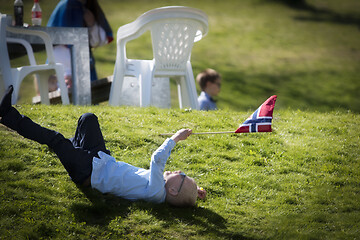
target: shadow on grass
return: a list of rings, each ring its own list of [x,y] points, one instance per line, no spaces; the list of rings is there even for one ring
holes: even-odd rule
[[[127,219],[130,213],[138,210],[143,211],[157,219],[165,223],[165,225],[170,227],[178,222],[182,222],[190,226],[195,226],[196,229],[200,229],[198,234],[209,234],[209,236],[213,236],[232,239],[250,239],[236,233],[228,232],[226,225],[227,221],[221,216],[213,211],[201,207],[185,208],[178,208],[169,206],[165,203],[161,204],[157,204],[141,201],[132,202],[109,194],[103,194],[93,189],[77,186],[83,192],[91,204],[85,203],[73,203],[70,209],[73,213],[77,221],[84,222],[89,225],[98,226],[103,227],[107,229],[111,221],[120,217],[120,219]]]
[[[308,3],[304,0],[272,0],[275,2],[280,2],[294,9],[302,11],[306,11],[312,14],[312,16],[304,17],[305,16],[295,17],[296,20],[308,21],[329,22],[340,24],[355,25],[356,25],[360,28],[360,16],[356,16],[348,14],[340,14],[333,11],[329,9],[316,7]]]

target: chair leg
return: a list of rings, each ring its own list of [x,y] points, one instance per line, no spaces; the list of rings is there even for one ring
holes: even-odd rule
[[[141,74],[139,74],[140,95],[140,107],[145,107],[150,106],[151,102],[151,97],[152,81],[153,77],[152,64],[149,62],[142,61],[144,62],[141,62]]]
[[[192,69],[191,63],[188,60],[186,69],[186,74],[185,78],[188,95],[189,103],[191,108],[197,110],[199,110],[200,109],[197,98],[198,98],[195,83],[195,81]]]
[[[189,106],[188,101],[188,97],[186,92],[185,81],[184,77],[179,77],[177,80],[177,87],[178,93],[179,105],[180,109],[182,109],[188,106]]]
[[[113,80],[111,86],[109,98],[109,105],[113,106],[117,106],[120,105],[121,92],[123,83],[124,81],[124,77],[125,77],[123,73],[119,73],[121,72],[115,70],[113,77]]]
[[[183,107],[183,100],[181,91],[181,87],[180,83],[181,79],[176,79],[176,83],[178,96],[179,108],[182,109]]]
[[[68,105],[69,103],[69,99],[68,90],[65,81],[64,76],[64,72],[61,65],[61,69],[58,67],[55,69],[57,78],[58,80],[58,85],[59,85],[62,102],[63,105]]]
[[[181,76],[179,80],[177,82],[179,101],[180,108],[189,107],[195,110],[199,110],[199,106],[197,98],[197,94],[196,89],[195,82],[192,69],[190,62],[188,62],[186,71],[185,76]]]
[[[191,108],[195,110],[199,110],[199,106],[197,98],[196,88],[193,80],[188,78],[185,79],[186,83],[187,93],[187,103]]]
[[[184,77],[180,77],[180,78],[177,82],[178,90],[179,102],[180,108],[190,107],[195,110],[199,110],[199,106],[197,101],[197,97],[195,85],[192,79],[186,76]]]
[[[38,83],[38,87],[41,99],[41,103],[43,104],[50,105],[49,95],[48,82],[48,78],[50,75],[47,71],[37,72],[36,76]]]

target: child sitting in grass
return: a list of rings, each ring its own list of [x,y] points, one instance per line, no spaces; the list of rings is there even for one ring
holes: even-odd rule
[[[79,119],[74,138],[66,139],[63,135],[57,132],[43,127],[35,123],[29,118],[19,113],[15,108],[11,106],[11,96],[14,88],[11,85],[7,90],[0,104],[0,111],[1,123],[17,132],[24,137],[35,141],[41,144],[45,144],[55,152],[71,178],[75,183],[85,186],[90,186],[98,190],[103,193],[110,193],[123,198],[131,200],[143,200],[158,203],[167,202],[172,205],[182,207],[195,205],[197,197],[204,199],[206,195],[206,191],[198,187],[195,181],[180,171],[164,171],[166,162],[172,150],[178,141],[187,139],[192,133],[191,129],[182,129],[175,133],[172,137],[165,140],[164,142],[152,155],[149,170],[142,169],[123,162],[117,161],[110,155],[110,151],[106,149],[104,141],[97,118],[94,114],[90,113],[83,114]]]
[[[219,94],[221,89],[221,81],[222,79],[220,74],[216,71],[212,69],[208,68],[203,71],[197,75],[196,80],[201,88],[201,92],[199,98],[198,96],[198,101],[200,109],[201,110],[206,110],[204,111],[212,110],[216,110],[217,108],[215,100],[212,98]]]

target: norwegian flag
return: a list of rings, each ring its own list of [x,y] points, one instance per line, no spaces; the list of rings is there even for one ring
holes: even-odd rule
[[[273,111],[275,104],[277,96],[273,95],[264,102],[243,124],[242,123],[239,127],[235,132],[236,133],[262,132],[272,132],[271,124],[272,122]]]

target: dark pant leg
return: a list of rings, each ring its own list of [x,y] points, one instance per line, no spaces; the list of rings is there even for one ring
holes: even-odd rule
[[[90,113],[85,113],[79,118],[77,128],[74,136],[71,140],[74,146],[78,148],[81,148],[88,151],[95,156],[97,156],[98,151],[102,151],[108,154],[111,152],[106,149],[104,139],[99,125],[97,115]]]
[[[90,62],[89,60],[90,64],[90,73],[91,81],[94,81],[98,79],[97,74],[97,72],[95,66],[95,59],[91,50],[91,48],[89,48]]]
[[[71,141],[58,132],[45,128],[35,123],[29,118],[20,114],[15,108],[11,107],[10,111],[1,119],[1,123],[17,132],[24,137],[35,141],[39,143],[48,145],[57,155],[70,176],[75,183],[81,184],[91,175],[92,167],[92,161],[93,155],[88,151],[74,147]]]

